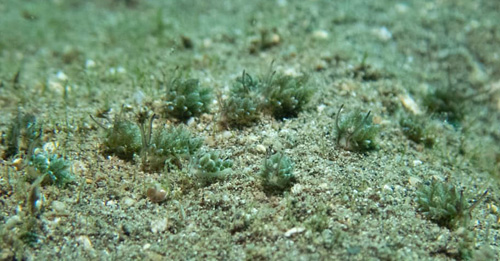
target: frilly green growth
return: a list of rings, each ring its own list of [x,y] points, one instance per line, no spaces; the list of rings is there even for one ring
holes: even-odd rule
[[[113,154],[122,159],[130,161],[134,158],[134,154],[138,154],[141,150],[142,145],[141,140],[141,133],[139,127],[134,123],[130,121],[121,119],[117,116],[113,123],[113,127],[106,130],[106,135],[104,143],[104,152],[107,154]]]
[[[276,75],[272,74],[268,80],[264,85],[263,91],[263,95],[265,98],[264,106],[276,119],[280,119],[292,117],[296,117],[310,99],[313,93],[313,89],[307,85],[308,77],[306,76],[294,77],[282,74]]]
[[[378,148],[375,138],[379,131],[378,126],[373,124],[371,113],[363,114],[358,109],[343,117],[340,116],[343,106],[342,104],[337,114],[336,123],[336,141],[338,145],[342,145],[346,149],[354,151],[366,151],[373,150]]]
[[[69,170],[71,163],[55,154],[52,154],[44,151],[34,155],[30,161],[30,165],[37,171],[39,176],[46,175],[48,176],[44,180],[44,182],[57,185],[58,187],[62,187],[74,180],[74,176]]]
[[[261,168],[259,174],[264,190],[269,193],[274,194],[279,194],[288,189],[297,181],[293,172],[293,164],[291,160],[286,156],[280,153],[277,153],[266,159],[265,159],[264,163]]]
[[[171,126],[166,129],[155,132],[153,135],[147,158],[148,163],[150,170],[159,170],[163,168],[166,162],[170,162],[178,166],[180,165],[180,158],[194,154],[201,146],[203,142],[202,138],[193,137],[189,131],[182,126],[176,127]]]
[[[242,127],[249,126],[258,120],[260,116],[259,110],[260,96],[259,92],[260,82],[254,79],[249,75],[244,70],[242,76],[237,78],[236,81],[231,90],[230,97],[224,101],[222,108],[222,122],[232,127]]]
[[[165,112],[167,115],[184,121],[192,117],[195,117],[209,111],[209,107],[212,100],[212,93],[210,89],[201,87],[198,79],[192,79],[184,80],[179,78],[175,78],[168,87],[165,99]]]
[[[399,123],[405,136],[406,136],[411,140],[417,143],[423,144],[430,149],[435,143],[435,136],[432,128],[427,125],[428,120],[422,116],[412,115],[405,115],[400,117]]]
[[[231,160],[224,160],[220,158],[218,152],[209,152],[198,158],[196,166],[195,175],[199,182],[202,186],[206,186],[216,182],[220,180],[224,180],[232,171],[232,166],[233,164]]]
[[[439,225],[452,229],[463,224],[461,223],[467,220],[468,216],[466,213],[469,208],[467,201],[462,192],[458,191],[455,186],[437,180],[433,180],[428,184],[422,184],[417,193],[417,202],[419,206],[419,210],[425,214],[433,221]]]
[[[19,149],[24,149],[29,153],[37,147],[41,141],[42,131],[41,125],[37,123],[36,117],[31,114],[23,114],[19,112],[15,119],[13,119],[11,124],[7,132],[6,138],[7,148],[3,157],[6,159],[14,156],[19,153]]]

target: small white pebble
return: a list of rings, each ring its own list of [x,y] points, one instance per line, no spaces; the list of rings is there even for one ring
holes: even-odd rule
[[[295,234],[304,232],[305,230],[305,228],[303,227],[295,227],[291,229],[290,229],[284,233],[285,238],[286,237],[289,237]]]
[[[398,13],[405,13],[407,12],[409,8],[407,4],[401,3],[399,3],[395,5],[395,8]]]
[[[62,219],[58,217],[55,218],[51,221],[49,221],[49,224],[53,225],[51,226],[55,226],[59,225]]]
[[[373,31],[376,36],[381,40],[383,41],[387,41],[391,39],[392,37],[392,33],[384,26],[379,28],[378,28]]]
[[[135,204],[136,201],[131,198],[127,197],[125,197],[122,201],[123,205],[127,206],[125,207],[130,207]]]
[[[222,138],[227,139],[231,138],[232,137],[232,133],[229,131],[224,131],[222,134]]]
[[[326,107],[326,105],[325,104],[321,104],[317,106],[317,112],[319,113],[323,112]]]
[[[418,166],[422,164],[423,162],[419,160],[414,160],[413,162],[413,166]]]
[[[400,192],[398,193],[402,193],[406,191],[407,190],[403,187],[399,185],[396,185],[395,187],[395,191]]]
[[[117,67],[116,72],[118,73],[122,73],[120,74],[126,73],[126,71],[124,67],[118,66],[120,67]]]
[[[65,203],[64,203],[56,200],[54,201],[53,201],[51,205],[52,205],[52,209],[56,212],[61,213],[65,211],[66,209],[66,207]]]
[[[212,40],[209,38],[205,38],[204,40],[203,38],[202,44],[204,48],[208,48],[212,46]]]
[[[409,183],[413,186],[415,186],[421,183],[422,181],[422,180],[416,177],[410,177],[409,179]]]
[[[276,45],[280,43],[281,39],[279,35],[274,33],[273,33],[269,39],[270,39],[270,43],[273,45]]]
[[[64,91],[65,87],[60,83],[54,80],[49,80],[48,83],[48,88],[52,91],[58,94],[62,94]]]
[[[79,236],[76,241],[82,246],[85,251],[89,251],[93,250],[93,248],[92,244],[90,240],[87,236]]]
[[[197,123],[196,124],[196,119],[194,117],[190,117],[192,118],[189,118],[187,122],[186,121],[187,126],[191,127],[191,128],[195,126]]]
[[[291,189],[292,194],[297,195],[301,193],[303,189],[301,184],[298,184],[298,183],[294,185]]]
[[[300,75],[300,74],[297,70],[296,68],[290,67],[288,68],[287,68],[283,70],[283,74],[290,76],[296,77]]]
[[[315,30],[314,32],[313,30],[312,37],[315,39],[321,39],[319,40],[327,39],[329,37],[329,33],[325,30]]]
[[[391,186],[388,184],[387,184],[383,186],[383,190],[387,192],[392,192],[393,190],[392,186]]]
[[[141,90],[137,90],[133,95],[133,100],[134,98],[135,103],[139,104],[143,104],[142,103],[146,96]]]
[[[56,75],[56,78],[62,81],[66,81],[68,79],[67,75],[63,72],[62,71],[58,71]]]
[[[265,146],[261,144],[257,145],[256,144],[255,151],[262,154],[265,154],[267,150]]]
[[[122,104],[122,109],[128,112],[133,110],[134,108],[135,107],[130,104],[124,104],[123,106]]]
[[[162,219],[151,221],[151,231],[156,234],[156,233],[160,233],[165,231],[167,227],[168,222],[166,218],[165,218],[163,219]]]
[[[95,61],[94,61],[91,59],[87,59],[85,63],[85,66],[87,69],[95,67],[96,65]]]

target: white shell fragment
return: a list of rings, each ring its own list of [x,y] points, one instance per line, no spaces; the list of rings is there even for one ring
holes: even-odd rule
[[[56,75],[56,78],[62,81],[64,81],[68,80],[68,76],[62,71],[58,71]]]
[[[85,68],[90,69],[88,68],[92,68],[96,66],[96,62],[95,61],[91,59],[87,59],[85,62]]]
[[[387,41],[391,39],[392,37],[392,33],[384,26],[379,28],[378,28],[373,31],[376,36],[381,40],[383,41]]]
[[[313,30],[312,37],[315,39],[319,39],[321,40],[326,39],[330,36],[329,35],[328,31],[324,30],[315,30],[314,32]]]
[[[419,178],[415,177],[410,177],[408,181],[409,181],[410,185],[415,186],[416,186],[422,182],[423,181]]]
[[[154,234],[164,232],[167,228],[168,224],[168,220],[165,218],[162,219],[151,221],[151,232],[156,233]]]
[[[265,146],[261,144],[257,144],[259,145],[256,145],[255,150],[256,152],[261,154],[265,154],[267,150]]]
[[[137,202],[134,199],[127,197],[123,199],[122,200],[122,204],[126,206],[126,207],[130,207],[134,205]]]
[[[302,185],[301,185],[297,183],[297,184],[294,185],[291,189],[291,193],[295,195],[299,195],[302,191],[303,189]]]
[[[295,234],[304,232],[305,230],[305,228],[303,227],[295,227],[291,229],[289,229],[289,230],[285,232],[284,236],[286,237],[290,237]]]
[[[54,200],[51,205],[53,210],[58,213],[64,213],[66,210],[67,209],[66,204],[60,201]]]
[[[423,113],[422,112],[418,105],[413,99],[410,95],[406,94],[404,95],[399,95],[399,98],[405,108],[406,109],[411,112],[415,115],[419,115]]]
[[[84,250],[88,252],[92,250],[93,250],[93,248],[92,244],[90,240],[87,236],[79,236],[76,241],[78,242],[80,246],[82,246]]]

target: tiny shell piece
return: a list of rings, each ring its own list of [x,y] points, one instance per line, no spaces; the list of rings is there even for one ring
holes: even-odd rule
[[[167,195],[166,191],[162,189],[157,189],[152,187],[148,189],[146,193],[147,196],[152,202],[157,203],[161,202],[165,200]]]
[[[257,145],[256,144],[255,151],[262,154],[265,154],[267,150],[265,146],[261,144]]]
[[[292,194],[297,195],[298,195],[302,192],[303,188],[302,185],[301,185],[297,183],[297,184],[294,185],[291,189]]]
[[[411,112],[415,115],[419,115],[423,113],[422,112],[417,104],[410,95],[406,94],[404,95],[399,95],[399,98],[405,108]]]
[[[414,160],[413,162],[413,166],[418,166],[423,164],[424,163],[420,160]]]
[[[490,207],[491,211],[493,214],[497,214],[498,212],[498,207],[496,205],[492,204],[490,204],[489,207]]]
[[[93,248],[92,244],[90,240],[87,236],[79,236],[76,241],[78,242],[80,246],[82,246],[85,251],[89,251],[93,250]]]
[[[410,185],[415,186],[416,186],[422,182],[422,180],[416,177],[410,177],[409,180]]]
[[[303,227],[295,227],[293,228],[292,228],[285,232],[284,236],[286,237],[290,237],[295,234],[304,232],[305,230],[305,228]]]
[[[314,39],[318,39],[323,40],[328,38],[329,36],[329,35],[328,31],[324,30],[315,30],[314,32],[313,30],[312,36]]]
[[[23,162],[22,158],[15,158],[17,159],[13,160],[12,165],[13,166],[17,169],[15,170],[20,170],[22,167]]]
[[[151,221],[151,232],[156,233],[154,234],[163,232],[167,229],[168,225],[168,220],[167,218],[164,218],[160,219]]]

